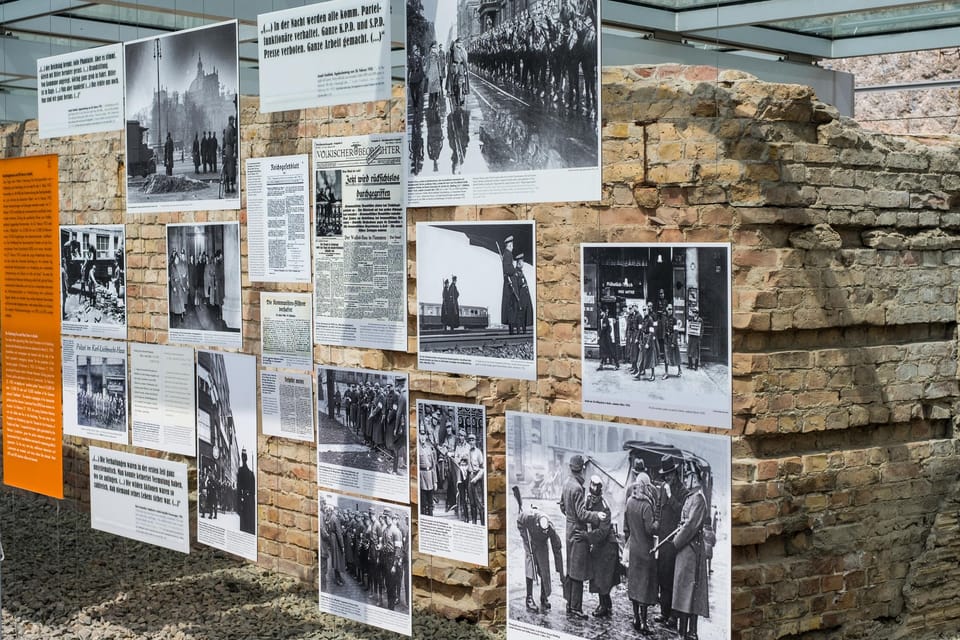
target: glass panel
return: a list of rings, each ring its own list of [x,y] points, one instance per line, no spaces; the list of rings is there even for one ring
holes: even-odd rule
[[[873,35],[954,26],[960,25],[960,8],[956,2],[941,2],[927,5],[875,10],[830,16],[805,18],[768,23],[766,26],[818,36],[836,38]]]
[[[212,24],[215,20],[179,14],[142,9],[100,4],[96,4],[82,8],[71,10],[60,15],[65,15],[102,20],[126,25],[164,29],[172,31],[202,26],[208,24]]]

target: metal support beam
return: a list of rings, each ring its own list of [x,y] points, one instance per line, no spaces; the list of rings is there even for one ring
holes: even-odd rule
[[[870,36],[852,37],[833,41],[830,58],[839,58],[937,49],[942,48],[950,48],[960,46],[960,27],[948,27],[938,29],[916,30],[900,33],[889,33]]]
[[[705,30],[689,35],[689,39],[704,42],[713,42],[745,48],[784,54],[788,52],[798,53],[813,58],[826,58],[832,55],[831,43],[829,39],[788,32],[764,27],[742,26],[715,30]]]
[[[677,31],[675,14],[671,11],[640,6],[620,0],[601,0],[600,11],[600,19],[605,25],[617,26],[639,30]]]

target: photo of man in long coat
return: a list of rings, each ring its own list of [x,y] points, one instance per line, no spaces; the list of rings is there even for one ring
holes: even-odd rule
[[[696,470],[689,467],[684,473],[688,491],[680,515],[680,528],[672,543],[677,549],[674,579],[673,608],[679,619],[679,631],[682,637],[697,638],[698,616],[709,617],[707,562],[705,556],[702,529],[707,513],[706,499],[703,493],[700,478]]]

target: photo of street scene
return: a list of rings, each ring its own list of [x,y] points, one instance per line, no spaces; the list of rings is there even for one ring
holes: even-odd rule
[[[597,0],[505,0],[499,3],[476,0],[406,0],[407,97],[410,194],[414,204],[422,205],[473,199],[476,203],[499,199],[528,202],[599,198],[599,173],[595,185],[581,175],[581,185],[564,184],[565,170],[599,167],[599,112],[598,87],[599,22]],[[451,189],[443,194],[443,188],[418,191],[417,182],[453,176],[477,177],[508,172],[543,174],[523,186],[495,192],[481,181],[464,191],[463,180],[445,182]],[[579,199],[566,189],[586,188]]]
[[[730,440],[726,436],[572,419],[507,411],[507,481],[509,493],[507,539],[508,638],[528,640],[550,638],[559,640],[586,639],[725,640],[729,639],[731,584],[730,500]]]
[[[253,561],[257,560],[257,402],[256,357],[244,354],[201,351],[197,352],[196,388],[198,513],[197,526],[198,541]]]
[[[582,355],[583,404],[585,412],[716,427],[730,428],[732,418],[730,245],[725,243],[703,244],[651,244],[582,244]]]
[[[124,227],[120,225],[98,226],[62,226],[60,230],[61,252],[61,308],[63,333],[99,337],[126,338],[127,325],[125,273],[125,244]]]
[[[125,43],[125,82],[127,207],[129,213],[239,208],[238,29],[236,21],[232,21]]]

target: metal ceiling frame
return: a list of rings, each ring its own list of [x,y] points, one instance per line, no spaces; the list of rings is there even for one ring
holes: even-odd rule
[[[943,4],[935,0],[744,0],[678,9],[664,8],[665,0],[598,0],[605,28],[632,32],[649,39],[692,44],[727,53],[765,53],[780,59],[810,64],[819,60],[960,46],[960,25],[835,38],[786,29],[788,21],[835,16],[873,15],[876,11],[918,8]],[[0,3],[0,88],[28,88],[32,78],[35,84],[35,58],[101,45],[162,34],[175,30],[166,25],[151,24],[150,17],[154,13],[195,18],[212,23],[236,18],[240,24],[240,60],[246,74],[255,74],[257,66],[256,21],[259,13],[309,4],[314,0],[12,0]],[[392,0],[393,62],[402,70],[403,62],[403,13],[406,0]],[[83,15],[83,9],[99,5],[144,12],[142,21],[117,20]],[[629,39],[617,41],[617,59],[622,58]],[[66,46],[55,41],[58,37],[83,46]],[[960,10],[960,1],[951,4]]]

